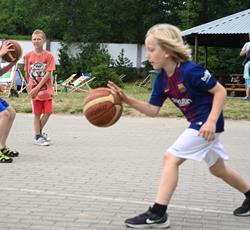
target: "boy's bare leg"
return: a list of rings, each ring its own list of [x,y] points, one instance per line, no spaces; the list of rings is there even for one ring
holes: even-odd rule
[[[167,205],[169,202],[176,188],[178,182],[179,166],[186,160],[173,155],[169,153],[167,153],[164,157],[164,164],[161,177],[157,195],[156,198],[156,203],[161,204]]]
[[[43,115],[42,116],[40,122],[40,126],[41,130],[44,128],[47,123],[49,118],[51,114],[52,113],[47,113]]]
[[[250,87],[246,87],[246,95],[249,99],[250,93]]]
[[[241,192],[245,195],[245,198],[243,202],[239,207],[234,210],[233,214],[237,216],[249,216],[250,214],[250,186],[238,172],[225,165],[224,161],[222,159],[218,159],[216,163],[211,167],[210,168],[210,172],[214,175],[220,178],[226,182],[228,184]]]
[[[226,182],[226,183],[243,193],[245,193],[250,190],[250,186],[238,172],[229,167],[225,165],[224,161],[220,158],[219,158],[216,163],[212,166],[209,169],[212,174],[220,178]]]
[[[14,120],[15,118],[16,113],[14,109],[10,107],[4,111],[0,113],[0,145],[0,149],[4,148],[6,145],[6,141],[7,139],[11,128]]]
[[[41,115],[39,114],[40,115],[35,114],[34,117],[34,127],[35,135],[40,135],[41,125],[40,119]]]
[[[44,117],[41,115],[37,115],[35,114],[34,118],[34,122],[35,138],[35,144],[42,146],[48,146],[49,144],[49,142],[42,136],[41,131],[42,128],[41,123],[41,116]]]

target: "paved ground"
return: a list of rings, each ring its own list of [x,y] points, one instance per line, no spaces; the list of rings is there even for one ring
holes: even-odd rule
[[[40,147],[33,145],[33,139],[32,115],[18,114],[9,139],[9,145],[21,151],[21,156],[15,159],[13,164],[0,164],[1,177],[0,192],[1,196],[0,211],[0,230],[82,230],[86,229],[97,230],[122,230],[126,229],[123,223],[124,219],[145,211],[154,200],[162,165],[162,157],[165,150],[186,126],[186,122],[182,119],[122,118],[115,126],[108,128],[97,128],[89,124],[83,117],[73,116],[53,115],[48,125],[48,131],[53,140],[53,144],[48,147]],[[209,174],[205,164],[191,161],[187,161],[180,169],[180,182],[169,209],[172,230],[233,230],[250,230],[250,217],[241,218],[232,216],[232,211],[244,200],[242,195]],[[231,157],[229,164],[238,170],[250,181],[250,121],[226,121],[227,132],[223,134],[222,140]]]

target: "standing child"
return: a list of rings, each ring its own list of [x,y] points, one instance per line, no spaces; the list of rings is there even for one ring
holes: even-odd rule
[[[244,68],[243,77],[245,81],[246,92],[246,96],[242,99],[245,100],[250,100],[250,33],[248,34],[249,38],[249,42],[246,42],[244,46],[242,48],[240,54],[241,57],[245,57],[245,58],[243,62]]]
[[[16,157],[20,154],[16,151],[14,151],[10,149],[6,146],[6,142],[13,123],[15,118],[16,114],[15,110],[4,100],[0,97],[0,163],[10,163],[13,161],[12,157]],[[5,43],[1,46],[0,51],[0,58],[6,54],[7,52],[12,51],[14,50],[11,43]],[[15,62],[11,62],[6,66],[2,69],[0,69],[0,76],[4,74],[5,73],[17,63]],[[2,92],[3,88],[0,84],[0,92]]]
[[[226,96],[226,92],[223,86],[212,77],[208,70],[195,63],[191,62],[191,52],[188,46],[184,44],[180,31],[177,27],[167,24],[158,24],[149,29],[146,36],[145,43],[147,51],[147,58],[153,67],[160,70],[154,85],[149,103],[135,99],[126,94],[116,85],[112,82],[107,83],[110,88],[119,93],[125,103],[145,114],[153,117],[158,114],[163,103],[168,98],[179,108],[190,123],[189,127],[184,131],[170,148],[169,147],[164,156],[164,164],[159,186],[154,205],[145,212],[135,217],[126,220],[125,224],[130,227],[137,228],[167,228],[170,224],[166,210],[172,196],[176,188],[178,179],[178,168],[185,160],[189,159],[206,162],[211,173],[224,181],[244,194],[246,198],[242,205],[234,211],[234,215],[245,215],[250,213],[250,185],[246,183],[239,173],[228,167],[224,161],[228,159],[228,156],[219,140],[219,136],[224,130],[224,121],[222,110]]]
[[[52,102],[53,96],[52,77],[52,73],[55,69],[55,61],[53,55],[48,51],[43,49],[43,46],[46,41],[46,37],[45,33],[41,30],[35,30],[32,35],[32,43],[34,47],[34,50],[29,52],[24,56],[24,60],[26,77],[28,83],[28,87],[29,95],[32,100],[32,107],[34,115],[35,144],[43,146],[48,146],[50,143],[50,139],[47,134],[42,132],[43,129],[47,123],[50,116],[53,111]]]

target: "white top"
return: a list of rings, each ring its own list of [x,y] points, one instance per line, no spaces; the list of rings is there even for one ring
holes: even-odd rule
[[[248,52],[246,51],[250,50],[250,42],[246,42],[241,51]]]

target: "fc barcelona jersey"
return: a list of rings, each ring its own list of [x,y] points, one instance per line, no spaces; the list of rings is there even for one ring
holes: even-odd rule
[[[201,126],[205,123],[209,115],[212,108],[213,94],[207,92],[214,87],[218,83],[211,75],[208,70],[197,64],[188,61],[188,62],[183,63],[178,67],[176,68],[174,73],[172,76],[168,77],[163,68],[159,73],[155,81],[151,96],[149,103],[153,105],[161,107],[166,99],[168,98],[179,108],[186,118],[190,123],[190,128],[194,129],[199,130]],[[216,132],[220,132],[224,131],[224,121],[223,114],[221,113],[216,125]]]

